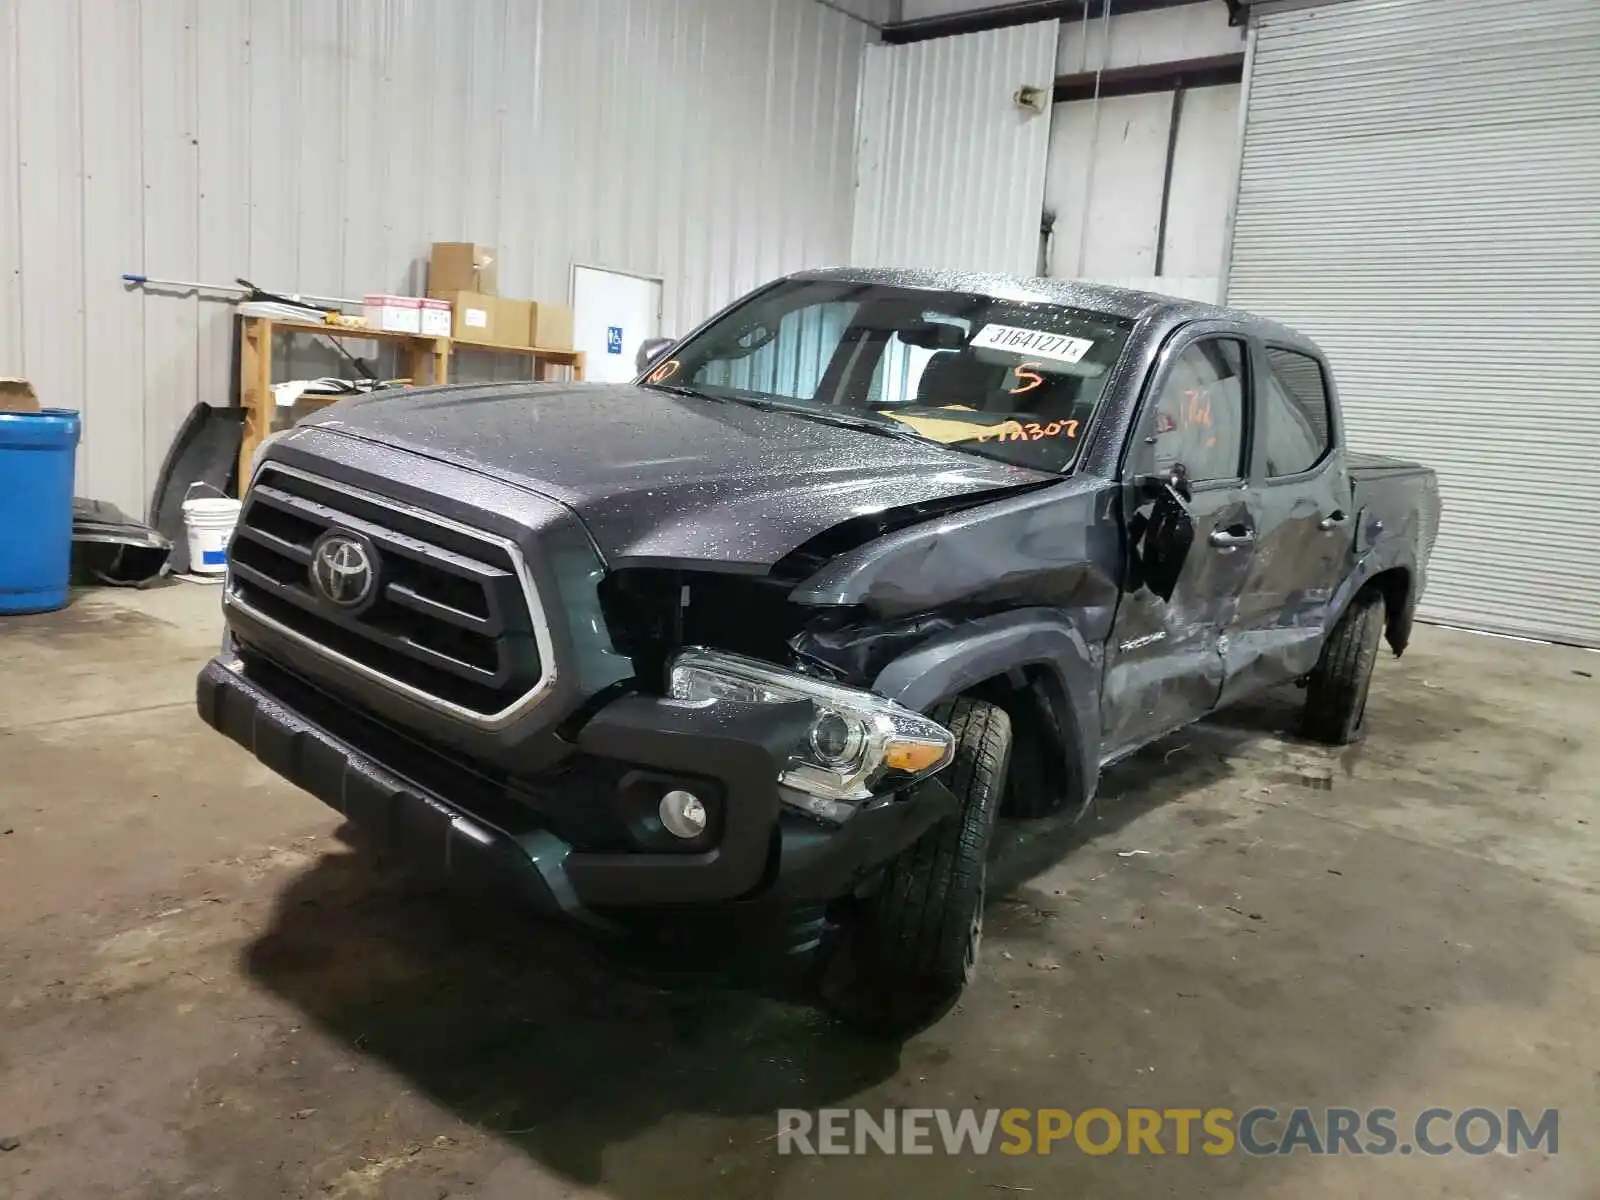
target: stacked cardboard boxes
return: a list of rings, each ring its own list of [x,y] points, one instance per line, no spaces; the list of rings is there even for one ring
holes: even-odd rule
[[[471,243],[442,242],[433,244],[429,267],[428,297],[449,302],[452,309],[452,336],[458,341],[490,346],[567,350],[572,348],[573,334],[572,311],[566,306],[498,296],[497,256],[492,248]]]
[[[0,412],[38,413],[40,408],[35,390],[28,380],[18,377],[0,377]]]

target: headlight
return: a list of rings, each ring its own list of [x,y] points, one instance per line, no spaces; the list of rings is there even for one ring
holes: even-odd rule
[[[740,656],[690,648],[674,659],[670,673],[670,696],[680,700],[728,700],[765,703],[812,702],[815,715],[806,740],[794,750],[779,782],[817,799],[802,805],[808,811],[831,820],[842,820],[854,810],[849,803],[870,798],[874,785],[889,777],[913,779],[941,770],[953,758],[954,742],[950,732],[937,723],[901,705],[865,691],[828,683]]]

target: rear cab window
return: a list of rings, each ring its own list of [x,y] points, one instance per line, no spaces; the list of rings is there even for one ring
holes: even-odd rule
[[[1325,375],[1320,362],[1310,355],[1283,347],[1267,346],[1264,352],[1265,369],[1257,391],[1259,398],[1263,470],[1268,478],[1281,478],[1300,474],[1315,468],[1332,449],[1332,412]]]

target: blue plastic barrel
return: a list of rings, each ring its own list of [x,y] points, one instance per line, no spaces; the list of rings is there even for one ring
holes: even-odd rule
[[[76,447],[80,431],[79,413],[65,409],[48,409],[32,413],[0,412],[0,614],[50,611],[64,607],[68,599]]]

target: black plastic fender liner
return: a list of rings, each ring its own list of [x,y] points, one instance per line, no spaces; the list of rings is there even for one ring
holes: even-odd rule
[[[237,494],[233,489],[243,431],[244,414],[241,408],[221,408],[202,403],[195,405],[176,434],[160,470],[151,497],[149,514],[151,525],[172,543],[171,570],[179,574],[189,571],[188,549],[182,506],[187,490],[193,483],[204,483],[215,489],[217,494]]]
[[[1082,629],[1059,610],[1023,609],[977,619],[933,638],[889,664],[876,678],[872,691],[924,713],[942,698],[960,694],[983,682],[1019,668],[1041,667],[1054,673],[1070,711],[1060,714],[1062,726],[1080,755],[1081,777],[1088,782],[1090,798],[1097,778],[1100,740],[1100,688],[1103,675],[1103,652],[1100,640],[1087,638]]]
[[[142,587],[162,577],[173,548],[168,538],[145,524],[131,518],[110,502],[81,498],[73,498],[72,563],[74,577],[111,585]]]

